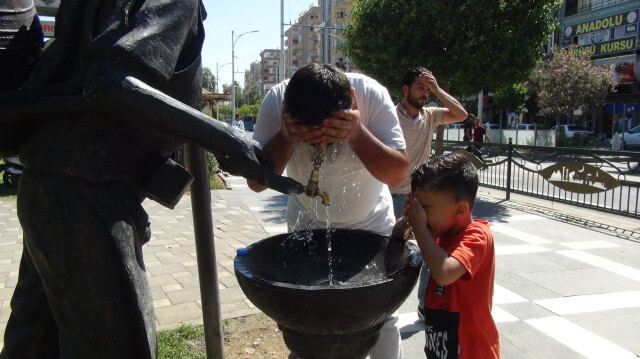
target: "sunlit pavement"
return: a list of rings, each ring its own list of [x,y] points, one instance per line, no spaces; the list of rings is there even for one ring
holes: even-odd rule
[[[503,202],[504,193],[481,190],[474,211],[475,217],[489,219],[496,243],[496,272],[493,314],[500,332],[503,358],[635,358],[640,354],[640,231],[640,221],[517,196]],[[173,211],[150,201],[143,203],[152,221],[153,239],[143,250],[154,300],[158,329],[173,328],[183,323],[202,323],[202,317],[190,199],[187,194]],[[231,190],[212,191],[212,202],[222,318],[243,316],[260,312],[245,298],[233,275],[233,260],[237,248],[245,247],[267,236],[286,232],[284,214],[287,197],[269,190],[258,194],[249,190],[242,178],[230,176],[227,180]],[[0,201],[0,333],[4,330],[10,311],[9,302],[15,286],[22,247],[21,231],[16,215],[15,201]],[[416,287],[401,308],[399,326],[402,334],[405,358],[423,358],[424,332],[415,312],[417,306]]]

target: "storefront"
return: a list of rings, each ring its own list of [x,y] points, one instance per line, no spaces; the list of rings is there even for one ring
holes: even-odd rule
[[[618,85],[617,91],[608,96],[603,111],[602,117],[592,124],[595,131],[610,137],[613,133],[624,131],[639,123],[637,111],[640,100],[640,88],[637,83],[640,78],[640,65],[638,55],[638,34],[640,15],[640,9],[638,1],[628,1],[620,4],[563,18],[560,27],[560,41],[561,47],[577,46],[590,49],[594,65],[609,67]]]

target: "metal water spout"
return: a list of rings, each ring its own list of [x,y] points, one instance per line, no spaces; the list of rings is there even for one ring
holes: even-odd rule
[[[320,168],[325,159],[325,155],[324,150],[321,144],[315,144],[315,152],[312,158],[314,167],[310,175],[308,183],[304,189],[304,193],[308,196],[312,198],[318,196],[322,198],[322,203],[326,206],[330,206],[330,200],[329,196],[325,191],[321,191],[318,186],[319,180],[319,174]]]

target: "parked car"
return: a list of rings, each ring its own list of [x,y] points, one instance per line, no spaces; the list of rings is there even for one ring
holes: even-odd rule
[[[635,148],[640,148],[640,126],[637,126],[622,134],[622,148],[624,149]]]
[[[510,129],[513,130],[543,130],[544,128],[542,125],[538,124],[514,124],[516,125],[512,125]]]
[[[244,116],[243,120],[244,124],[244,130],[247,131],[252,131],[254,130],[254,126],[256,122],[256,117],[254,116]]]
[[[580,136],[584,138],[594,137],[594,132],[587,130],[584,126],[580,125],[570,124],[564,124],[557,128],[558,134],[563,135],[567,138],[572,138],[576,135]],[[557,130],[555,124],[551,129],[553,131]]]

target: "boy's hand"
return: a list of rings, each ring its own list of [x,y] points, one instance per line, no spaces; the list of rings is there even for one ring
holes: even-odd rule
[[[426,212],[417,198],[418,197],[412,197],[409,202],[405,209],[405,217],[408,221],[409,224],[414,230],[418,227],[423,226],[426,228],[428,218]]]

